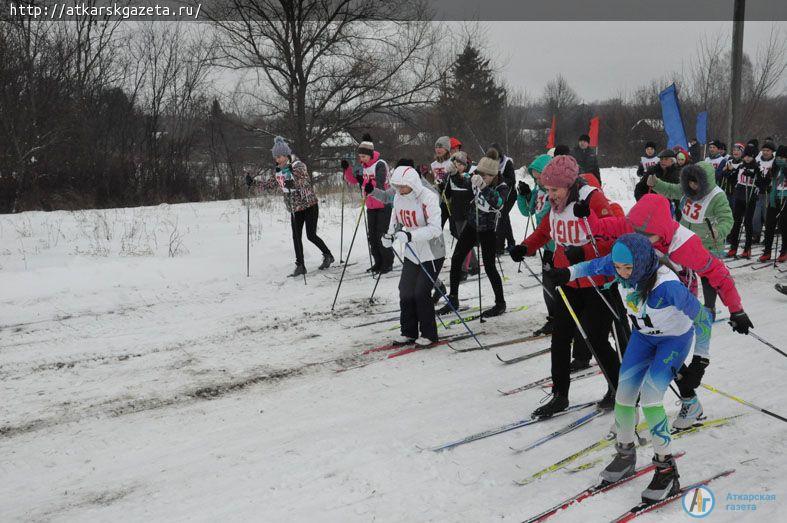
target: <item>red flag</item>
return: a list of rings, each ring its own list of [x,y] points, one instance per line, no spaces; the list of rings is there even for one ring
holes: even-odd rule
[[[588,134],[590,138],[590,147],[598,147],[598,143],[599,125],[600,120],[597,115],[590,120],[590,126]]]
[[[550,130],[546,147],[548,149],[555,147],[555,140],[556,124],[556,120],[555,116],[553,116]]]

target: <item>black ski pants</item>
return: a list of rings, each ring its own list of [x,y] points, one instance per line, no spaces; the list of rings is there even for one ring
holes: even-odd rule
[[[392,250],[382,246],[381,239],[383,235],[387,232],[390,222],[392,207],[387,206],[381,209],[367,209],[366,211],[368,222],[368,239],[370,251],[373,258],[373,265],[378,268],[383,269],[390,269],[393,264],[393,260],[394,256]]]
[[[401,335],[411,338],[419,338],[419,331],[421,336],[437,342],[438,337],[435,317],[434,304],[431,294],[433,286],[432,281],[436,281],[445,258],[429,261],[425,261],[422,266],[404,257],[404,261],[399,283]],[[431,279],[426,275],[425,271],[429,273]]]
[[[462,231],[455,245],[451,259],[450,278],[450,292],[452,296],[458,297],[458,292],[462,270],[462,265],[468,254],[476,244],[476,234],[480,243],[481,254],[485,272],[493,289],[496,303],[505,303],[501,276],[496,269],[496,231],[485,231],[477,233],[475,228],[468,223]]]
[[[302,210],[291,214],[291,224],[294,248],[296,257],[296,264],[304,264],[304,255],[302,237],[303,230],[305,224],[307,239],[316,246],[318,247],[324,256],[331,254],[330,250],[321,238],[317,234],[317,228],[319,213],[317,204]]]

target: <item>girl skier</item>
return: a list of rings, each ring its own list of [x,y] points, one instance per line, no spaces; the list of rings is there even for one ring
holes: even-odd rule
[[[392,271],[393,259],[393,254],[390,250],[382,248],[381,237],[385,232],[391,217],[391,207],[370,194],[377,188],[384,190],[388,189],[388,179],[389,169],[387,163],[380,158],[380,153],[376,150],[370,135],[365,134],[357,150],[357,155],[362,169],[360,174],[355,175],[352,168],[346,160],[342,160],[345,180],[352,185],[359,185],[362,190],[366,207],[369,247],[374,261],[368,272],[377,272],[386,273]]]
[[[680,208],[682,213],[680,224],[696,234],[702,242],[703,247],[719,259],[723,256],[724,239],[730,232],[732,225],[732,213],[726,196],[723,190],[716,186],[716,173],[711,163],[704,161],[683,168],[680,175],[680,184],[670,184],[651,176],[647,181],[654,191],[671,199],[680,198]],[[703,412],[695,391],[699,383],[694,380],[683,379],[683,375],[688,373],[688,367],[684,366],[679,373],[681,378],[676,380],[681,395],[682,409],[673,426],[678,429],[689,428]],[[707,337],[708,344],[700,343],[699,335],[690,366],[694,368],[706,368],[709,363],[709,346],[710,336]],[[707,277],[701,277],[704,306],[710,311],[711,316],[715,319],[717,293]]]
[[[539,179],[549,194],[550,212],[524,241],[510,250],[512,260],[519,262],[526,256],[534,256],[538,249],[554,239],[555,243],[554,266],[563,267],[596,257],[595,248],[582,221],[575,217],[573,209],[577,203],[583,202],[599,216],[609,216],[611,212],[608,201],[601,191],[587,184],[579,175],[577,162],[572,156],[558,155],[547,164]],[[620,365],[617,356],[608,339],[612,323],[612,314],[589,280],[585,279],[567,285],[564,290],[584,329],[602,367],[614,386]],[[548,417],[567,408],[570,377],[571,346],[576,327],[567,308],[559,303],[554,307],[555,315],[551,344],[551,371],[554,384],[552,400],[533,412],[533,417]],[[611,387],[600,404],[604,408],[611,409],[614,401]],[[612,242],[600,240],[596,244],[601,254],[608,253]],[[592,282],[599,286],[605,283],[604,278],[594,278]]]
[[[431,291],[444,261],[445,255],[439,198],[436,192],[424,186],[418,172],[411,166],[399,166],[393,172],[390,182],[396,193],[393,200],[393,210],[387,232],[382,238],[382,246],[391,250],[396,240],[405,243],[403,267],[399,283],[401,337],[396,340],[397,344],[415,343],[421,346],[427,346],[437,341],[438,337]]]
[[[777,260],[778,264],[787,262],[787,145],[780,145],[777,150],[775,159],[767,178],[763,180],[762,188],[767,190],[767,204],[764,246],[764,254],[759,258],[760,262],[770,261],[773,245],[774,235],[777,225],[781,235],[782,241]]]
[[[467,210],[467,223],[462,231],[456,244],[451,259],[449,299],[454,308],[458,307],[458,292],[462,270],[462,264],[468,254],[477,243],[479,243],[485,271],[495,294],[495,306],[482,312],[482,317],[492,317],[504,313],[506,309],[502,281],[496,267],[496,230],[500,214],[504,206],[510,189],[498,173],[498,154],[493,148],[478,162],[473,175],[468,178],[451,178],[452,183],[472,191],[474,196]],[[451,312],[451,307],[447,305],[437,312],[442,315]]]
[[[743,160],[737,173],[737,182],[735,188],[734,222],[730,237],[730,248],[727,253],[727,257],[735,257],[739,246],[741,225],[743,222],[745,238],[744,248],[740,258],[750,259],[753,236],[753,219],[758,199],[758,192],[757,184],[761,176],[760,168],[756,159],[758,154],[756,147],[747,144],[743,154]]]
[[[635,431],[637,402],[638,396],[652,436],[655,471],[652,481],[642,493],[642,502],[655,503],[679,491],[678,471],[670,449],[671,433],[663,404],[664,393],[691,349],[695,331],[701,339],[710,337],[711,315],[670,269],[659,265],[659,257],[646,236],[634,233],[621,236],[615,243],[610,255],[563,269],[551,270],[553,280],[560,283],[586,276],[614,276],[631,320],[632,333],[622,361],[615,400],[616,446],[617,454],[613,460],[600,474],[602,481],[612,483],[633,474],[636,467]]]
[[[451,160],[450,147],[450,138],[447,136],[442,136],[437,139],[434,146],[434,159],[430,165],[430,169],[434,182],[435,187],[438,191],[440,195],[440,204],[442,216],[442,226],[450,218],[451,214],[448,205],[448,201],[446,195],[447,180],[449,176],[454,170],[454,166]]]
[[[275,136],[272,151],[272,155],[276,164],[274,180],[261,183],[264,187],[268,188],[277,186],[281,188],[285,198],[285,203],[290,214],[293,241],[296,259],[296,268],[290,277],[300,276],[307,273],[304,262],[302,237],[303,229],[305,224],[307,239],[321,250],[324,259],[318,269],[322,270],[328,268],[334,261],[332,254],[324,242],[317,234],[317,224],[319,215],[317,198],[306,165],[293,155],[289,146],[283,137]],[[253,184],[254,178],[247,173],[246,180],[249,187]]]

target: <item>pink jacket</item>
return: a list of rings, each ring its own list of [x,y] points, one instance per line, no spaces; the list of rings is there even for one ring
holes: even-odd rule
[[[362,164],[363,171],[362,182],[362,186],[370,181],[374,189],[379,186],[375,170],[370,168],[380,160],[380,155],[378,151],[375,151],[369,164]],[[384,208],[386,204],[369,195],[365,200],[367,209],[371,210]],[[358,185],[358,181],[355,177],[351,164],[344,172],[345,180],[351,185]],[[385,174],[381,189],[386,190],[389,185],[387,180],[388,169],[386,164],[383,161],[382,164],[385,168]],[[380,168],[379,164],[376,168]]]
[[[724,263],[705,249],[699,237],[673,219],[670,203],[664,196],[653,194],[645,194],[630,210],[627,217],[614,217],[599,219],[592,213],[588,220],[595,235],[614,239],[627,233],[636,232],[661,236],[660,241],[653,245],[656,250],[667,255],[671,261],[696,272],[699,276],[707,279],[731,313],[743,310],[741,299],[733,279]]]

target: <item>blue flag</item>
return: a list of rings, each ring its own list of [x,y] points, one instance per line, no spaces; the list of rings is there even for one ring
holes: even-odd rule
[[[675,84],[674,83],[659,94],[662,110],[662,116],[664,127],[668,140],[668,148],[678,145],[687,149],[688,145],[682,120]]]
[[[707,144],[707,119],[708,115],[707,111],[703,111],[697,115],[696,128],[696,137],[699,144]]]

